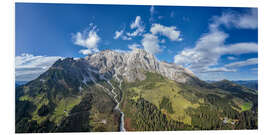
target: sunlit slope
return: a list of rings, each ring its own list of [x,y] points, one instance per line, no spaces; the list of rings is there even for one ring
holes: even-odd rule
[[[78,131],[78,132],[101,131],[118,131],[118,113],[114,113],[113,110],[115,104],[111,98],[104,91],[104,90],[90,82],[84,82],[81,76],[84,71],[80,63],[75,61],[72,59],[65,59],[65,60],[56,62],[52,67],[38,78],[26,84],[16,88],[16,132],[20,133],[23,132],[73,132]],[[101,124],[105,119],[106,123]]]
[[[157,130],[162,129],[167,130],[171,129],[180,130],[192,128],[195,129],[221,129],[240,128],[236,122],[240,123],[240,117],[242,112],[251,111],[252,107],[253,101],[247,99],[252,99],[257,96],[255,94],[254,97],[244,98],[239,97],[239,92],[246,94],[245,90],[238,90],[238,94],[234,94],[229,91],[223,90],[215,86],[209,87],[210,86],[204,87],[195,84],[182,84],[168,79],[156,73],[146,72],[145,73],[147,77],[144,81],[137,81],[133,83],[126,83],[125,88],[125,100],[122,106],[126,114],[126,124],[130,130]],[[150,108],[145,108],[146,102],[152,108],[154,113],[145,114],[139,115]],[[154,123],[159,123],[159,121],[163,121],[163,126],[165,127],[158,126]],[[224,119],[228,119],[236,123],[230,122],[224,123]],[[153,122],[145,122],[150,119]],[[149,124],[153,126],[145,126],[145,124]]]

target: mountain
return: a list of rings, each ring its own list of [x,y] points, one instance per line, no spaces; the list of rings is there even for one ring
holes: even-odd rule
[[[136,49],[132,51],[123,53],[107,50],[92,54],[84,58],[78,59],[68,58],[56,61],[49,69],[34,80],[27,83],[16,88],[16,133],[29,132],[89,132],[112,131],[136,131],[181,130],[222,129],[257,129],[257,93],[247,88],[236,85],[228,81],[217,82],[213,84],[202,81],[189,70],[181,66],[159,61],[151,54],[141,49]]]
[[[257,90],[258,90],[258,80],[231,80],[231,82],[245,87],[250,89]],[[209,83],[214,83],[218,81],[209,80],[205,81]]]
[[[16,81],[15,83],[15,87],[18,87],[19,86],[27,83],[27,81]]]
[[[236,81],[231,81],[233,82],[240,85],[244,86],[251,89],[258,90],[258,80],[240,80]]]
[[[120,75],[128,82],[133,82],[136,80],[143,80],[147,77],[140,71],[144,70],[143,71],[155,72],[175,81],[184,83],[196,79],[198,79],[191,71],[180,66],[177,66],[173,64],[169,64],[164,62],[160,62],[151,54],[146,52],[146,51],[140,49],[136,49],[128,53],[121,53],[109,50],[103,51],[99,53],[96,53],[85,58],[88,64],[95,68],[90,70],[98,71],[102,74],[111,74],[107,76]]]

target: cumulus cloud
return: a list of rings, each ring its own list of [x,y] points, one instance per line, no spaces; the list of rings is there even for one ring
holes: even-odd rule
[[[143,35],[142,44],[145,50],[150,53],[155,54],[161,51],[161,49],[159,45],[159,41],[157,36],[152,34],[148,34],[150,33],[146,34]]]
[[[123,35],[124,30],[119,30],[121,31],[116,31],[115,34],[114,39],[117,39]]]
[[[249,28],[251,29],[256,28],[255,25],[247,25],[250,26],[255,26],[253,27],[241,26],[238,24],[234,24],[234,20],[240,21],[244,18],[252,18],[256,14],[253,9],[249,14],[239,15],[233,15],[233,18],[230,17],[232,14],[227,15],[226,13],[219,17],[214,17],[213,23],[209,24],[209,29],[210,29],[208,33],[202,35],[197,41],[194,48],[187,48],[178,53],[174,58],[174,62],[182,65],[189,68],[194,72],[200,73],[211,72],[233,72],[237,71],[233,69],[229,69],[228,70],[229,66],[213,68],[218,65],[218,62],[221,56],[226,54],[235,55],[239,55],[249,53],[257,53],[258,49],[257,43],[249,42],[244,42],[232,44],[225,44],[225,40],[230,36],[228,34],[220,30],[219,31],[219,26],[224,25],[228,27],[232,25],[238,28]]]
[[[134,22],[132,22],[132,24],[130,26],[131,29],[137,28],[141,26],[141,17],[140,16],[136,16],[136,18]]]
[[[221,16],[217,16],[213,17],[214,22],[210,25],[210,29],[215,29],[219,27],[220,25],[224,25],[226,27],[234,27],[242,29],[256,29],[258,26],[258,12],[256,8],[255,8],[248,11],[244,14],[237,13],[233,12],[227,12],[222,14]]]
[[[180,31],[178,30],[177,29],[175,26],[168,27],[160,24],[153,24],[150,30],[152,33],[153,34],[160,34],[169,38],[170,40],[175,41],[181,41],[182,39],[180,37]]]
[[[128,48],[132,50],[137,49],[141,47],[141,45],[139,44],[133,43],[135,44],[128,45]]]
[[[117,31],[119,30],[115,31],[115,34],[114,39],[118,39],[121,38],[123,40],[132,40],[133,37],[137,36],[141,36],[143,33],[145,29],[144,24],[143,26],[143,22],[140,16],[136,16],[135,20],[130,25],[130,30],[132,31],[128,32],[125,32],[125,28],[119,31]]]
[[[84,55],[87,55],[98,52],[100,51],[96,48],[93,48],[89,49],[83,49],[78,52]]]
[[[203,72],[212,71],[209,68],[218,64],[218,61],[222,55],[228,54],[232,54],[237,55],[248,53],[253,53],[258,51],[257,47],[258,47],[256,43],[239,43],[228,45],[223,44],[228,37],[228,34],[225,33],[221,31],[216,30],[206,34],[201,37],[196,43],[195,47],[191,48],[185,49],[178,54],[174,57],[174,61],[175,63],[183,65],[189,68],[195,72]],[[230,71],[228,70],[223,70],[226,71]]]
[[[31,54],[26,54],[27,53],[15,57],[15,71],[16,81],[30,81],[36,78],[41,74],[47,70],[48,70],[51,65],[56,61],[59,59],[63,58],[62,57],[56,56],[35,56]]]
[[[181,41],[182,39],[180,37],[180,31],[174,26],[172,26],[170,27],[159,24],[153,24],[150,29],[150,33],[147,33],[143,35],[143,39],[142,39],[141,43],[146,51],[150,53],[155,54],[161,52],[163,50],[159,43],[165,43],[165,40],[163,39],[159,40],[158,35],[161,35],[167,37],[172,41]]]
[[[120,38],[124,40],[131,40],[136,36],[142,36],[141,45],[147,52],[154,54],[161,52],[163,47],[160,46],[159,43],[163,43],[163,44],[167,41],[164,39],[159,40],[159,36],[163,36],[168,38],[169,40],[174,41],[180,41],[183,39],[179,36],[181,36],[181,32],[174,26],[166,26],[159,24],[153,24],[151,27],[149,32],[144,34],[145,28],[142,21],[142,20],[140,16],[136,16],[135,20],[131,23],[130,28],[130,29],[135,31],[131,32],[125,32],[125,30],[115,31],[115,34],[114,39],[118,39]],[[131,50],[139,46],[129,46],[129,47]],[[150,11],[154,12],[154,8],[152,5],[151,9],[153,9]],[[84,52],[86,53],[89,51],[83,50],[82,53]]]
[[[142,45],[135,43],[128,45],[128,48],[131,50],[124,50],[118,49],[114,49],[114,51],[121,53],[127,53],[133,50],[138,49],[142,47]]]
[[[225,67],[230,68],[235,68],[247,66],[251,65],[255,65],[258,64],[258,59],[256,58],[251,58],[244,61],[241,61],[235,62],[228,64],[225,65]]]
[[[101,39],[97,33],[98,30],[97,29],[95,25],[91,23],[89,26],[89,30],[85,30],[84,32],[77,32],[74,36],[73,34],[74,44],[83,47],[87,49],[83,49],[78,52],[81,53],[85,55],[89,54],[93,52],[97,52],[98,50],[98,43],[99,43]]]
[[[132,38],[124,35],[122,37],[123,40],[132,40]]]
[[[258,10],[256,9],[252,9],[249,14],[245,14],[239,17],[240,18],[242,19],[237,20],[240,22],[234,24],[236,25],[236,26],[240,28],[248,28],[246,29],[250,28],[254,29],[258,27]]]
[[[130,27],[131,29],[135,29],[135,31],[133,32],[128,32],[127,35],[129,37],[135,37],[133,36],[141,35],[144,31],[144,26],[142,24],[141,17],[139,16],[137,16],[134,22],[131,23]]]
[[[223,44],[225,40],[228,36],[226,33],[217,31],[216,32],[203,35],[197,42],[194,48],[185,49],[178,54],[174,57],[174,62],[190,68],[194,71],[198,71],[203,72],[207,70],[209,66],[211,66],[216,65],[218,60],[220,56],[220,52],[219,49]]]

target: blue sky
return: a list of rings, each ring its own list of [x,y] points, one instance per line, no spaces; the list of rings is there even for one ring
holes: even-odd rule
[[[88,54],[97,52],[106,49],[110,49],[118,51],[129,51],[133,48],[141,48],[153,54],[160,60],[182,65],[190,69],[203,80],[219,80],[223,79],[236,80],[248,80],[257,79],[258,49],[258,29],[257,8],[251,8],[202,7],[161,6],[123,5],[94,5],[86,4],[82,5],[76,4],[30,4],[16,3],[15,12],[15,21],[16,28],[15,32],[16,56],[16,80],[21,81],[29,81],[48,69],[51,64],[57,59],[67,57],[84,57]]]

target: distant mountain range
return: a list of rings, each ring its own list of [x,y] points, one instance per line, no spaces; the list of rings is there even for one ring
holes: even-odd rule
[[[231,82],[241,85],[254,90],[258,90],[258,80],[231,80]],[[212,83],[217,81],[208,80],[207,82]]]
[[[240,80],[236,81],[231,81],[233,82],[240,85],[244,86],[251,89],[258,90],[258,80]]]
[[[152,131],[193,130],[212,130],[239,129],[258,129],[257,105],[258,99],[257,92],[251,89],[227,80],[209,83],[201,80],[197,77],[189,70],[181,66],[158,61],[152,54],[140,49],[136,49],[125,53],[108,50],[99,52],[80,59],[68,58],[56,61],[49,69],[34,80],[20,86],[16,87],[16,133],[29,132],[90,132],[113,131]]]
[[[27,81],[16,81],[15,83],[15,87],[19,87],[17,86],[23,85],[27,83]]]

